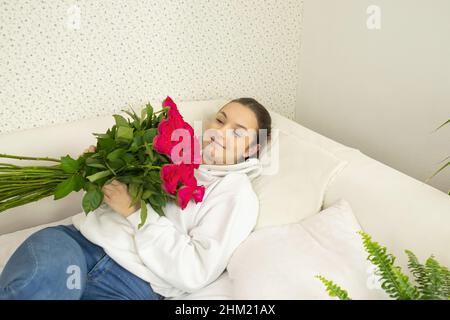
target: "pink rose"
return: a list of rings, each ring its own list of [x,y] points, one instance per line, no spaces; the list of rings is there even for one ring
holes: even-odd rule
[[[197,203],[203,200],[203,198],[205,190],[204,186],[199,186],[195,187],[189,186],[182,186],[179,190],[177,194],[177,201],[179,206],[183,209],[185,209],[187,205],[191,198],[192,197],[193,197],[195,202]]]
[[[181,178],[183,185],[192,186],[197,186],[197,181],[194,175],[194,168],[192,165],[186,164],[181,164],[178,166],[179,170],[179,174]]]
[[[179,181],[181,180],[181,175],[180,177],[178,166],[173,164],[165,164],[161,169],[160,175],[163,182],[162,186],[165,191],[170,194],[175,194],[178,186]]]
[[[168,155],[170,156],[170,153],[172,149],[172,145],[169,139],[166,138],[168,137],[161,135],[156,135],[153,140],[153,149],[157,152],[161,154]]]
[[[188,123],[184,121],[175,104],[168,95],[163,102],[163,107],[169,107],[167,114],[167,118],[161,120],[158,126],[158,133],[153,140],[153,147],[156,152],[169,156],[172,162],[171,164],[166,164],[161,168],[160,175],[162,182],[162,188],[168,193],[173,195],[177,193],[177,203],[183,210],[187,205],[191,198],[197,203],[203,200],[205,190],[205,186],[198,186],[194,173],[194,169],[197,169],[202,160],[200,149],[200,144],[197,138],[194,134],[194,130]],[[188,148],[180,148],[180,156],[182,160],[175,164],[175,154],[172,159],[172,149],[184,139],[189,139],[190,143]],[[172,133],[177,129],[183,129],[187,130],[179,137],[178,141],[172,141]],[[188,163],[182,162],[187,161]]]
[[[203,199],[205,191],[205,187],[203,185],[195,187],[195,189],[193,193],[193,198],[196,203],[201,202]]]

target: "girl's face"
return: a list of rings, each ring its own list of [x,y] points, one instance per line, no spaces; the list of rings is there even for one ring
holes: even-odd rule
[[[257,136],[258,125],[256,117],[252,110],[236,102],[231,102],[222,107],[212,118],[207,121],[203,135],[202,144],[203,151],[202,153],[203,163],[210,164],[234,164],[243,161],[245,157],[253,155],[258,150],[259,145],[255,144]]]

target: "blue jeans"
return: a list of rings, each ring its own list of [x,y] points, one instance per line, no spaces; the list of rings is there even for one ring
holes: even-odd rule
[[[108,299],[161,300],[163,296],[153,291],[149,283],[131,273],[119,265],[106,254],[102,247],[96,245],[88,240],[72,225],[66,226],[60,225],[42,229],[34,233],[21,244],[10,258],[0,276],[0,299],[79,299],[83,300]]]

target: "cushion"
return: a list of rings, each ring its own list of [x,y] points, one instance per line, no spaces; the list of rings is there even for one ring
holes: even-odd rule
[[[347,165],[347,161],[338,158],[328,151],[295,136],[276,127],[273,131],[272,143],[261,153],[261,160],[264,168],[263,173],[252,181],[253,187],[260,200],[260,211],[255,230],[263,227],[281,225],[299,222],[302,219],[317,213],[321,210],[325,192],[336,175]]]
[[[281,225],[298,222],[302,219],[317,213],[321,210],[326,190],[338,173],[347,165],[348,161],[339,158],[325,148],[336,150],[349,148],[317,134],[315,140],[311,139],[311,131],[269,109],[273,121],[272,142],[268,147],[262,150],[260,157],[264,167],[262,175],[251,182],[260,200],[260,210],[258,220],[255,229],[263,227]],[[207,120],[216,113],[218,109],[232,99],[223,99],[203,102],[184,102],[179,104],[179,108],[185,118],[193,127],[197,136],[200,137]]]
[[[321,275],[337,284],[347,291],[352,299],[389,299],[386,293],[381,289],[378,276],[374,274],[375,267],[367,260],[367,254],[363,247],[361,237],[357,232],[361,229],[352,211],[349,203],[345,199],[340,199],[331,206],[317,214],[305,219],[298,223],[281,226],[262,228],[253,232],[237,249],[231,258],[227,268],[229,277],[233,284],[232,293],[234,299],[338,299],[334,297],[330,297],[321,281],[314,276]]]
[[[255,228],[288,224],[298,222],[302,219],[317,213],[321,210],[326,190],[336,176],[349,162],[339,158],[324,148],[339,149],[351,149],[321,136],[310,143],[310,135],[301,135],[300,133],[308,130],[269,109],[273,122],[272,143],[262,151],[261,158],[264,168],[262,175],[251,182],[260,200],[260,210],[258,220]],[[218,109],[232,99],[224,99],[204,103],[194,102],[184,102],[178,106],[185,119],[194,127],[196,135],[200,137],[207,120],[216,113]]]

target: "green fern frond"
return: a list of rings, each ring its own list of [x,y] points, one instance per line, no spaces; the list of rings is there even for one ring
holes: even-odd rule
[[[427,182],[434,177],[440,172],[442,171],[450,165],[450,162],[448,162],[446,163],[434,172],[431,176],[427,178],[425,182]]]
[[[436,131],[445,126],[449,124],[450,124],[450,119],[449,119],[443,123],[438,127],[433,131]]]
[[[362,237],[364,246],[367,253],[369,254],[367,258],[368,260],[378,267],[376,272],[381,278],[381,286],[389,296],[395,299],[405,300],[416,299],[418,298],[419,294],[416,288],[410,284],[408,277],[402,273],[400,267],[394,266],[395,258],[392,254],[387,253],[387,249],[371,239],[369,235],[362,231],[358,232]]]
[[[427,284],[427,274],[425,266],[419,262],[415,254],[409,250],[405,250],[405,252],[408,257],[408,267],[414,277],[416,282],[418,286],[418,290],[422,293]]]
[[[448,299],[450,298],[450,270],[444,266],[440,265],[433,255],[425,261],[425,265],[421,264],[413,253],[409,250],[405,250],[408,257],[408,267],[413,275],[418,286],[418,289],[420,293],[420,299],[425,300]]]
[[[314,276],[319,279],[325,286],[327,291],[331,297],[337,297],[341,300],[351,300],[348,296],[348,292],[337,285],[331,281],[323,277],[324,276],[316,275],[318,276]]]
[[[409,277],[404,274],[401,272],[401,268],[397,266],[393,266],[392,271],[395,276],[397,285],[400,289],[400,292],[402,292],[404,297],[403,299],[416,300],[420,298],[420,294],[417,288],[409,282]]]
[[[447,299],[450,294],[448,288],[450,280],[450,274],[447,268],[440,265],[433,255],[427,259],[425,263],[426,277],[427,282],[423,289],[422,295],[424,299],[430,299],[434,300],[443,299]]]
[[[425,264],[421,264],[414,253],[406,249],[405,252],[408,257],[408,267],[414,277],[417,287],[410,283],[408,276],[402,273],[400,267],[394,265],[395,257],[391,254],[387,253],[387,249],[371,239],[369,235],[362,231],[357,232],[362,236],[364,248],[369,255],[367,259],[377,267],[375,273],[381,277],[381,286],[388,295],[395,299],[428,300],[432,299],[435,300],[439,299],[450,300],[450,272],[448,268],[442,265],[431,255],[425,262]],[[347,292],[331,281],[321,276],[316,276],[325,286],[330,296],[335,296],[342,300],[351,300],[348,296]]]

